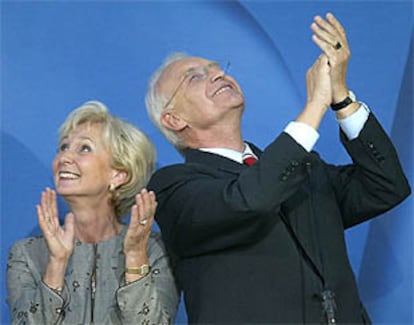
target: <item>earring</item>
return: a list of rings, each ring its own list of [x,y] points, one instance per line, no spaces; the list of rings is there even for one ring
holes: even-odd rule
[[[115,184],[111,183],[108,188],[109,192],[114,192],[115,190]]]

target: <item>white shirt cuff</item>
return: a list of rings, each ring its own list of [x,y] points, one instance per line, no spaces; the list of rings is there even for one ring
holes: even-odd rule
[[[369,107],[364,103],[360,103],[360,108],[355,112],[349,116],[343,119],[337,120],[338,121],[343,132],[344,132],[350,141],[358,137],[360,132],[368,118],[370,111]]]
[[[317,141],[319,137],[319,133],[314,129],[310,126],[306,124],[301,122],[292,121],[285,127],[284,131],[288,134],[300,145],[308,152],[312,151],[313,148]]]

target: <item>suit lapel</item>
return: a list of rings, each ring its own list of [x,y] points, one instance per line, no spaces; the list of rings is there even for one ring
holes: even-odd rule
[[[187,164],[197,164],[212,168],[216,168],[217,170],[237,175],[241,174],[241,171],[249,167],[227,158],[216,154],[193,149],[185,149],[184,154],[185,160]],[[310,247],[316,247],[311,243],[303,242],[302,235],[298,233],[298,229],[291,224],[291,222],[288,211],[284,216],[284,223],[292,238],[301,252],[304,259],[314,271],[318,277],[322,276],[321,264],[317,255],[319,254]],[[262,153],[262,151],[253,144],[249,143],[250,147],[259,159]],[[297,192],[302,192],[305,196],[308,192],[306,188],[303,188]]]

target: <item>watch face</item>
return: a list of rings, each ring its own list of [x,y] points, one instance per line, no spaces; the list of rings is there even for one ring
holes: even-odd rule
[[[142,265],[140,269],[140,275],[143,276],[147,275],[150,271],[150,266],[148,265]]]

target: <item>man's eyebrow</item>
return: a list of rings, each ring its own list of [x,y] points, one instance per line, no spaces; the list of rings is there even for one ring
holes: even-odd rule
[[[203,66],[201,67],[207,67],[220,66],[219,62],[217,61],[210,61],[210,62]],[[182,75],[187,76],[188,74],[188,73],[193,71],[199,67],[201,66],[192,66],[185,70],[184,74]]]
[[[214,66],[220,66],[220,65],[218,61],[213,61],[209,62],[207,66],[209,67]]]

